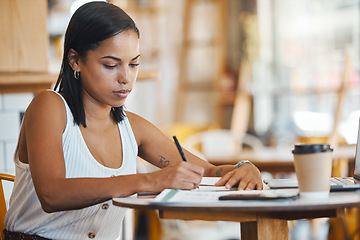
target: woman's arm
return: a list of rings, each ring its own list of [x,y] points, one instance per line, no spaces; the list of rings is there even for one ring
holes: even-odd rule
[[[127,115],[131,124],[139,146],[139,156],[152,164],[161,168],[177,165],[183,162],[174,142],[166,136],[157,128],[152,124],[144,119],[132,113],[127,112]],[[229,188],[233,187],[234,185],[239,184],[237,189],[262,189],[262,181],[259,170],[254,166],[252,164],[246,163],[237,168],[231,165],[215,166],[184,149],[185,155],[187,156],[189,163],[193,164],[193,166],[198,166],[204,169],[204,176],[213,176],[222,177],[222,178],[217,185],[224,185]]]
[[[202,171],[200,167],[189,164],[181,164],[164,169],[155,173],[126,175],[107,178],[66,178],[66,171],[63,152],[62,137],[66,124],[66,111],[62,99],[52,92],[47,91],[41,93],[33,99],[25,114],[19,148],[19,156],[21,161],[29,164],[32,177],[35,189],[44,211],[51,212],[84,208],[104,201],[109,200],[113,197],[128,196],[137,192],[148,191],[160,191],[166,188],[191,189],[197,186],[201,179]]]

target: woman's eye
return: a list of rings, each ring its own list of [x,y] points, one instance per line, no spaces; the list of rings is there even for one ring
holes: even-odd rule
[[[136,63],[132,64],[129,64],[131,65],[129,66],[134,68],[139,66],[139,63],[134,64]]]
[[[110,65],[104,64],[104,67],[110,69],[112,69],[118,66],[119,65]]]

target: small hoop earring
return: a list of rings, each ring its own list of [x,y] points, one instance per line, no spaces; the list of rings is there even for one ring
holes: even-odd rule
[[[75,79],[79,79],[80,73],[81,72],[74,71],[74,77]]]

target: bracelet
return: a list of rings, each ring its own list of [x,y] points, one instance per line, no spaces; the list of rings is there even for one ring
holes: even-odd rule
[[[254,164],[247,160],[243,160],[239,161],[236,165],[235,163],[234,168],[238,168],[239,167],[245,163],[249,163],[254,166],[256,166]]]

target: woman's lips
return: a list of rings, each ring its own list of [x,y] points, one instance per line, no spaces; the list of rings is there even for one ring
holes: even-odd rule
[[[132,90],[126,89],[124,90],[114,91],[113,93],[117,96],[122,99],[127,98],[127,97],[131,91]]]

